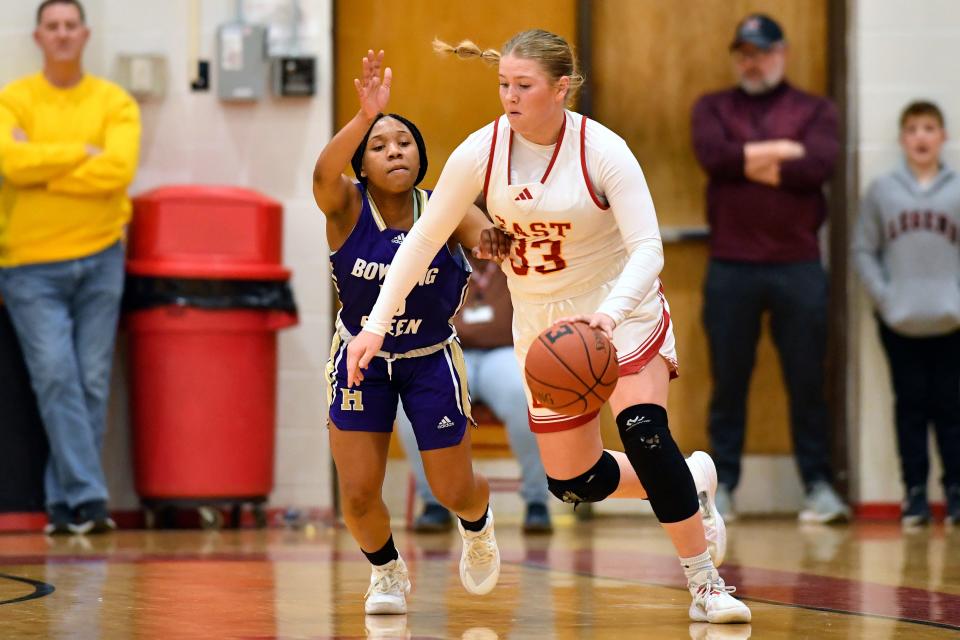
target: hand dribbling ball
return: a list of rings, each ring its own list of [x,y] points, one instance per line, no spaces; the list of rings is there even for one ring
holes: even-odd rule
[[[590,327],[587,323],[578,321],[557,323],[540,333],[531,346],[526,356],[524,372],[528,386],[535,401],[546,408],[563,415],[576,416],[599,410],[615,389],[619,374],[616,350],[613,344],[600,329]]]

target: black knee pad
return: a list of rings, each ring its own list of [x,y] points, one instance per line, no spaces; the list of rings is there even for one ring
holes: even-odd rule
[[[596,464],[583,474],[574,478],[563,480],[558,480],[547,476],[549,490],[562,501],[576,505],[582,502],[600,502],[615,491],[619,484],[620,478],[620,470],[616,459],[608,452],[604,450]]]
[[[620,435],[628,458],[645,489],[654,512],[661,523],[680,522],[694,515],[699,507],[694,481],[687,465],[669,430],[666,410],[662,406],[651,404],[641,404],[629,407],[620,413],[616,419]]]

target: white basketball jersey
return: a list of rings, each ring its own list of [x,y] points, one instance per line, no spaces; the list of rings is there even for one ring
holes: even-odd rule
[[[556,143],[552,159],[538,182],[510,184],[510,158],[514,135],[505,116],[501,116],[494,124],[489,158],[484,183],[486,206],[495,224],[515,237],[510,260],[503,265],[514,297],[544,300],[553,300],[570,297],[616,277],[621,272],[627,257],[621,234],[606,202],[595,192],[586,168],[585,137],[588,118],[566,110],[564,127]]]

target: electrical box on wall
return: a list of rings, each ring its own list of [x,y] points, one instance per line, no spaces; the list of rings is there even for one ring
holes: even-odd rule
[[[137,99],[155,99],[162,98],[165,93],[166,85],[166,58],[158,54],[118,54],[116,62],[116,82]]]
[[[278,96],[314,96],[316,89],[316,79],[315,75],[316,61],[314,57],[300,56],[282,56],[272,58],[273,93]]]
[[[235,23],[222,25],[217,32],[217,80],[218,95],[222,100],[233,101],[251,101],[261,99],[266,91],[269,66],[267,54],[267,28],[258,25]]]

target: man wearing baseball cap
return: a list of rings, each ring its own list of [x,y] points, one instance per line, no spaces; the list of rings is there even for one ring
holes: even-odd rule
[[[733,41],[730,46],[731,50],[736,50],[740,45],[750,44],[760,49],[766,50],[776,45],[784,44],[784,34],[779,24],[771,18],[763,14],[753,14],[745,18],[738,24]]]
[[[706,279],[703,316],[710,349],[713,390],[709,415],[709,433],[719,480],[717,504],[726,517],[733,516],[732,494],[740,478],[748,390],[763,315],[769,313],[772,336],[780,357],[789,400],[793,449],[807,495],[800,520],[825,523],[847,520],[850,511],[832,488],[824,373],[827,331],[827,278],[820,261],[817,233],[827,214],[823,187],[832,175],[840,149],[837,110],[829,100],[794,88],[785,78],[787,43],[781,26],[768,15],[751,14],[737,24],[729,49],[738,86],[701,97],[693,108],[692,125],[694,151],[709,178],[706,195],[707,216],[710,227],[710,261]]]

